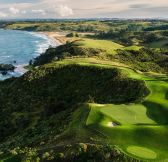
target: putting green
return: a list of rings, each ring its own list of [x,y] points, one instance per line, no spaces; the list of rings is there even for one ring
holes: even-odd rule
[[[152,159],[156,159],[157,155],[155,152],[149,149],[144,147],[134,146],[130,146],[127,148],[127,152],[137,157],[138,157],[151,160]]]

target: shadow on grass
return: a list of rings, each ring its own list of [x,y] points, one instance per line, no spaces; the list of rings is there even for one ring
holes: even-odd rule
[[[147,115],[150,119],[154,120],[157,124],[162,125],[167,125],[168,123],[168,109],[164,108],[162,105],[152,102],[146,101],[142,104],[147,108]]]

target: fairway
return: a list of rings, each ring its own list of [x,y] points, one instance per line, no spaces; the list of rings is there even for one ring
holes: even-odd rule
[[[119,49],[121,49],[125,47],[117,43],[113,42],[109,40],[102,40],[86,39],[81,39],[83,40],[79,40],[75,43],[81,46],[83,46],[89,48],[94,48],[92,47],[104,50],[108,53],[106,54],[116,54],[116,50]]]

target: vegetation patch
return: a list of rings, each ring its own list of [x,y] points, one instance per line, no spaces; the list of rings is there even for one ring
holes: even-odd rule
[[[113,60],[117,60],[122,63],[130,65],[135,68],[144,72],[152,71],[155,72],[167,72],[167,65],[166,60],[168,59],[168,55],[162,51],[155,50],[144,48],[143,48],[139,50],[117,50],[117,53],[119,54],[109,57]]]
[[[159,41],[153,42],[148,45],[152,48],[168,48],[168,40],[161,40]]]

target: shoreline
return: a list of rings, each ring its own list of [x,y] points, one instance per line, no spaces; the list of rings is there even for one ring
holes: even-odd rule
[[[53,32],[33,32],[40,35],[43,35],[47,37],[47,39],[52,40],[50,41],[54,42],[55,46],[53,47],[57,47],[64,44],[63,40],[62,40],[59,38],[58,37],[62,36],[57,33]],[[25,64],[23,65],[17,65],[16,68],[15,72],[22,73],[22,75],[30,70],[26,69],[26,66],[29,64]],[[39,53],[39,55],[37,57],[41,55],[43,53]]]
[[[35,32],[38,34],[42,34],[46,36],[57,44],[57,46],[59,46],[65,44],[67,40],[65,36],[66,36],[66,33],[58,32],[47,32],[43,31],[45,32]]]
[[[60,35],[59,36],[57,32],[57,35],[55,35],[55,32],[33,32],[36,34],[43,35],[47,37],[47,39],[52,40],[50,41],[54,42],[55,45],[52,47],[57,47],[63,44],[64,44],[61,39],[58,39],[58,35],[59,37]],[[22,75],[29,71],[30,70],[26,69],[26,66],[29,64],[25,64],[21,65],[17,65],[15,71],[17,73],[21,73],[21,75]],[[41,55],[43,53],[39,53],[39,54],[40,55],[36,56],[37,57]]]
[[[47,39],[52,40],[50,41],[54,42],[55,46],[53,47],[57,47],[64,44],[63,40],[62,40],[59,38],[57,38],[62,36],[57,33],[53,32],[33,32],[40,35],[43,35],[47,37]],[[21,71],[22,75],[30,70],[26,69],[26,66],[29,64],[23,64],[25,65],[20,65],[16,66],[16,68],[15,72],[16,72],[20,73]],[[41,55],[43,53],[40,53],[37,57]]]
[[[65,38],[64,38],[66,34],[64,35],[63,33],[53,32],[32,32],[38,35],[41,35],[46,37],[46,39],[47,39],[52,42],[53,42],[53,45],[51,44],[52,47],[56,47],[62,45],[66,43]],[[27,72],[28,71],[30,71],[24,67],[28,65],[28,63],[25,64],[22,64],[14,66],[16,67],[16,68],[14,72],[10,73],[7,73],[9,74],[5,76],[1,75],[0,76],[0,81],[5,80],[12,77],[17,77],[21,76]],[[36,57],[40,56],[43,53],[39,53]]]
[[[33,32],[37,34],[46,36],[47,38],[48,39],[55,43],[55,44],[54,48],[55,47],[62,45],[66,43],[65,39],[62,38],[66,36],[65,35],[61,33],[55,32]],[[25,64],[23,65],[17,65],[16,68],[15,72],[17,73],[21,73],[21,75],[22,75],[30,70],[26,69],[26,66],[29,64]],[[43,53],[41,53],[37,56],[39,56]]]

